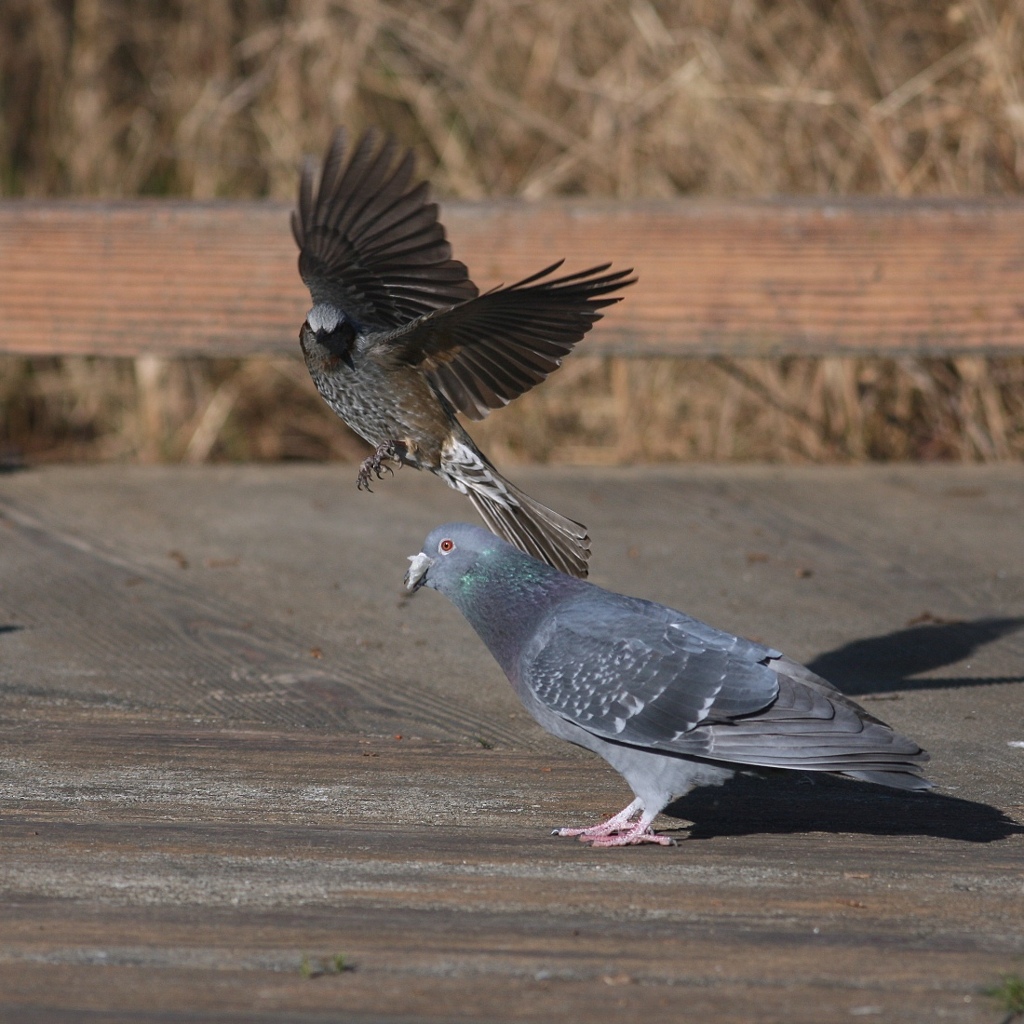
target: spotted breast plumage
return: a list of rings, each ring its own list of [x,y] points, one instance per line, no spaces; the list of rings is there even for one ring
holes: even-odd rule
[[[457,413],[479,420],[544,380],[591,328],[605,307],[622,299],[613,293],[635,282],[630,270],[610,271],[610,263],[555,277],[560,261],[519,282],[480,293],[462,263],[454,259],[424,182],[413,182],[413,154],[370,130],[351,149],[343,129],[332,138],[317,184],[315,163],[304,166],[292,229],[300,250],[299,270],[314,302],[300,332],[300,344],[313,381],[330,407],[375,449],[359,470],[358,487],[366,488],[394,463],[431,471],[470,499],[489,528],[524,551],[574,576],[586,577],[590,547],[586,528],[528,497],[497,471],[458,421]]]

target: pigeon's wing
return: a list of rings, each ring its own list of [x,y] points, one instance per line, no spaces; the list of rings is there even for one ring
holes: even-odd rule
[[[555,613],[525,650],[520,670],[524,681],[546,707],[594,734],[628,744],[670,748],[700,724],[760,712],[775,700],[779,692],[776,674],[750,655],[751,643],[705,626],[706,634],[700,637],[680,624],[643,613],[642,602],[627,600],[623,602],[584,602]]]
[[[447,399],[453,407],[473,419],[481,419],[544,380],[601,317],[600,309],[620,301],[621,297],[609,294],[635,282],[630,269],[608,272],[610,263],[553,279],[549,276],[560,266],[560,262],[510,286],[498,288],[452,308],[430,313],[396,331],[386,341],[399,359],[421,368],[437,391]]]
[[[658,604],[622,597],[614,605],[585,603],[566,613],[556,613],[525,652],[521,673],[544,705],[593,734],[622,743],[739,764],[844,773],[865,780],[908,789],[927,789],[931,785],[918,775],[928,756],[915,742],[891,729],[815,674],[770,648],[727,634]]]
[[[414,160],[410,150],[400,155],[395,140],[389,137],[380,142],[377,134],[369,129],[349,152],[345,130],[337,131],[326,154],[318,186],[314,187],[315,162],[307,162],[302,172],[297,210],[292,213],[292,230],[300,250],[299,271],[315,303],[328,302],[342,310],[363,329],[389,330],[432,311],[460,303],[479,294],[463,264],[451,258],[451,249],[437,215],[437,206],[429,202],[427,183],[412,183]]]
[[[826,683],[817,676],[811,684],[798,672],[790,674],[776,661],[774,671],[778,678],[779,694],[771,706],[754,715],[725,724],[713,724],[695,729],[670,747],[681,753],[759,766],[836,772],[905,789],[929,789],[931,784],[917,776],[928,757],[918,744],[892,729]]]
[[[886,725],[881,720],[871,715],[868,711],[837,689],[832,683],[784,655],[777,654],[769,659],[768,665],[779,674],[803,685],[823,695],[833,703],[842,705],[857,712],[865,720],[881,725]]]

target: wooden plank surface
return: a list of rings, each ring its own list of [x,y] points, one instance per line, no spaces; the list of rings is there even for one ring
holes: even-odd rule
[[[1008,353],[1024,351],[1024,201],[786,201],[598,203],[446,203],[441,213],[456,250],[481,288],[511,282],[563,256],[572,270],[608,260],[637,269],[640,281],[584,343],[592,353],[703,355]],[[145,201],[111,203],[7,201],[0,203],[0,351],[28,354],[237,355],[295,351],[298,327],[309,304],[299,280],[286,203]]]
[[[666,601],[721,625],[761,637],[815,667],[931,750],[936,796],[908,797],[858,784],[785,775],[744,779],[686,797],[659,824],[679,836],[679,847],[599,852],[547,835],[553,826],[598,818],[626,801],[625,785],[610,768],[538,731],[459,615],[435,593],[399,596],[406,557],[435,523],[468,513],[458,496],[421,475],[400,473],[368,495],[355,492],[349,467],[104,467],[49,467],[0,478],[0,1020],[37,1022],[364,1022],[368,1024],[553,1020],[767,1022],[934,1019],[989,1024],[1000,1014],[983,990],[1024,963],[1024,524],[1024,479],[1015,467],[769,468],[521,472],[526,489],[591,526],[597,582]]]

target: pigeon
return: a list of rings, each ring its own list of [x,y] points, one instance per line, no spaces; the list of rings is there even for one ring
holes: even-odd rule
[[[395,463],[428,470],[468,497],[490,529],[523,550],[572,575],[585,578],[590,549],[586,528],[528,497],[495,469],[456,418],[458,412],[477,421],[543,381],[621,295],[610,294],[635,283],[631,269],[611,271],[608,263],[553,278],[562,260],[516,283],[480,294],[463,263],[454,260],[425,182],[413,182],[414,160],[410,150],[400,154],[395,140],[368,129],[350,151],[345,130],[339,130],[327,150],[317,188],[315,164],[305,164],[291,227],[300,251],[299,272],[314,302],[300,330],[300,345],[315,386],[331,408],[375,449],[359,470],[357,487],[366,489]]]
[[[625,778],[636,798],[609,820],[590,827],[555,829],[554,835],[573,836],[600,848],[675,841],[652,830],[652,821],[669,804],[697,786],[722,784],[738,770],[784,768],[833,773],[902,790],[927,790],[932,785],[919,774],[928,756],[915,742],[899,734],[814,673],[769,646],[728,633],[661,604],[612,592],[565,574],[525,554],[480,527],[452,522],[430,532],[420,553],[412,556],[404,584],[411,594],[425,585],[445,595],[467,619],[505,672],[528,712],[546,731],[600,755]]]

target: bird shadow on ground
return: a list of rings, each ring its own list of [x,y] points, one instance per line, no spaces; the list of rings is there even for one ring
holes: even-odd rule
[[[787,834],[804,832],[853,833],[881,836],[923,835],[979,843],[998,841],[1024,832],[1024,827],[999,809],[986,804],[933,793],[905,794],[852,780],[772,769],[758,774],[739,774],[720,787],[704,787],[671,804],[665,814],[695,822],[686,835],[690,840],[756,834]]]
[[[1024,617],[991,617],[968,621],[934,621],[914,624],[887,634],[853,641],[832,651],[821,653],[806,666],[852,697],[885,691],[949,688],[1024,682],[1024,676],[925,678],[913,677],[964,661],[982,647],[1024,628]]]
[[[0,474],[11,474],[27,470],[28,467],[20,453],[7,449],[0,448]]]
[[[6,625],[0,624],[0,634],[16,632],[22,630],[24,627],[17,625]]]

